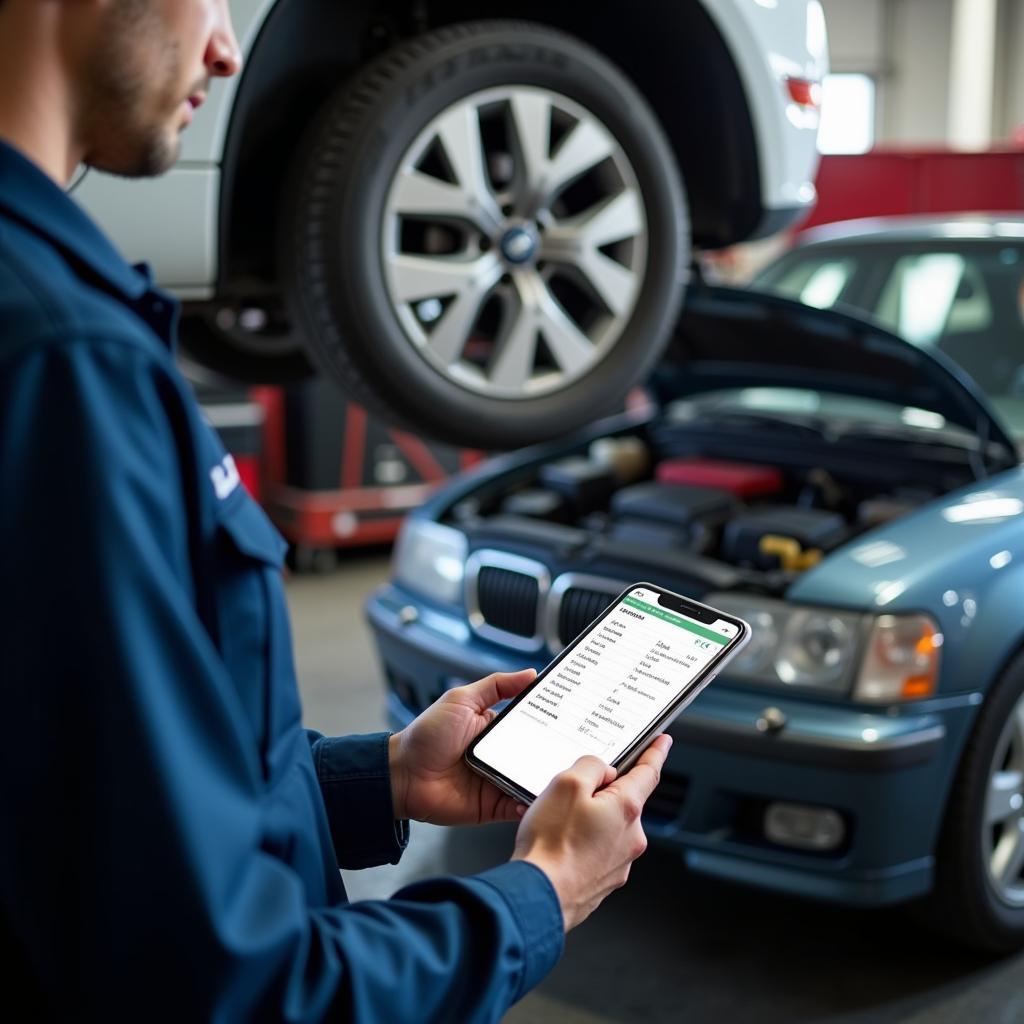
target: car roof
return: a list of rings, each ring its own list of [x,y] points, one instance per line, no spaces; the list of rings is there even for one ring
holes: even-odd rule
[[[820,226],[799,234],[796,240],[796,248],[801,249],[812,246],[839,243],[846,245],[872,245],[894,243],[911,243],[950,239],[974,241],[1024,239],[1024,211],[1002,213],[920,214],[850,220]]]

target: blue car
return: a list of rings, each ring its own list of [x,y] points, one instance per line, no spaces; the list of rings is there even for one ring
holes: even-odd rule
[[[448,688],[492,671],[545,665],[628,584],[645,579],[739,615],[753,625],[753,642],[670,728],[677,741],[645,817],[650,840],[674,848],[693,871],[822,900],[875,906],[915,900],[960,940],[1001,951],[1024,944],[1024,479],[1013,438],[978,385],[944,353],[911,344],[873,321],[777,296],[697,284],[691,287],[669,351],[649,382],[650,401],[573,436],[496,458],[454,480],[407,520],[394,555],[393,577],[366,606],[386,672],[392,721],[401,727]],[[1002,241],[1024,255],[1024,241]]]

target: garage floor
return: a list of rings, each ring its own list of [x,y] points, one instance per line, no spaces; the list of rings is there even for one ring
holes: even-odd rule
[[[630,882],[569,938],[564,959],[540,989],[523,1000],[505,1019],[513,1024],[594,1024],[598,1022],[675,1021],[744,1024],[827,1022],[831,1024],[947,1024],[980,1021],[990,1024],[1017,1024],[1024,1019],[1024,955],[994,962],[949,948],[896,911],[870,912],[822,906],[723,884],[686,872],[676,857],[652,849],[635,867]],[[293,577],[288,584],[307,725],[329,734],[384,729],[383,684],[361,608],[365,595],[388,575],[386,554],[349,556],[331,576]],[[406,882],[435,873],[468,873],[503,861],[511,848],[512,831],[503,826],[453,830],[413,825],[412,843],[400,866],[344,874],[352,899],[385,897]]]

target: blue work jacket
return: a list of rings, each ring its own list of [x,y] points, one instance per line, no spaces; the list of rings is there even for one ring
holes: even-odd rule
[[[385,735],[329,739],[302,729],[281,573],[285,543],[239,482],[233,463],[204,419],[172,359],[177,303],[122,260],[88,216],[47,176],[10,146],[0,143],[0,941],[7,1006],[28,1006],[29,1019],[224,1021],[493,1021],[548,971],[560,954],[564,934],[557,899],[544,873],[519,861],[467,878],[440,878],[413,884],[386,901],[347,902],[338,869],[397,861],[405,844],[405,824],[393,821]]]

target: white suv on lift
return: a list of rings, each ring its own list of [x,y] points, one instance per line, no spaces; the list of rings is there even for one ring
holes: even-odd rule
[[[694,246],[716,248],[777,231],[799,217],[814,201],[819,84],[827,68],[825,24],[818,0],[597,0],[582,7],[567,0],[230,0],[246,64],[239,78],[215,83],[202,113],[184,138],[183,159],[165,178],[128,184],[92,174],[77,193],[131,257],[152,261],[159,281],[187,301],[181,344],[193,359],[244,380],[282,382],[319,369],[338,378],[353,397],[389,418],[453,441],[487,447],[515,446],[562,433],[613,407],[655,362],[677,314]]]

